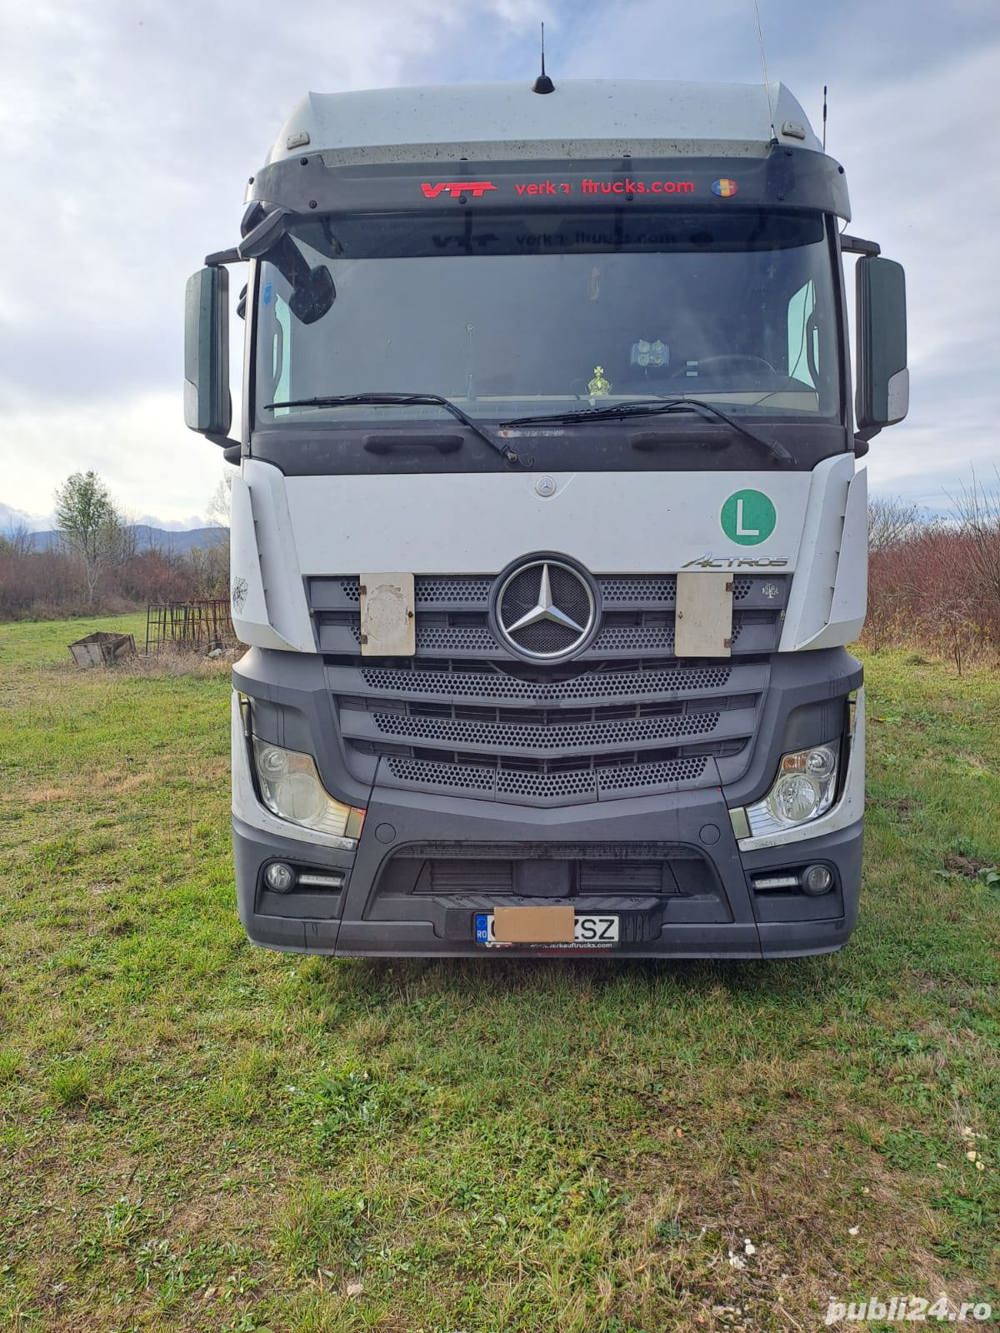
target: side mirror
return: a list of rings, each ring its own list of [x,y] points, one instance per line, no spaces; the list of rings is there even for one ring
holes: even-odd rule
[[[857,335],[857,367],[856,422],[861,439],[869,439],[883,427],[899,422],[907,415],[909,384],[907,365],[905,271],[899,263],[879,257],[865,256],[858,260],[856,268]]]
[[[188,279],[185,296],[185,364],[184,407],[185,424],[191,429],[206,435],[225,437],[231,424],[232,409],[229,388],[229,352],[228,271],[220,266],[201,268]]]

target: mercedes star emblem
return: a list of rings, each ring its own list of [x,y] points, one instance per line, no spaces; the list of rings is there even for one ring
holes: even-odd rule
[[[493,623],[500,639],[522,659],[538,662],[557,662],[576,655],[590,644],[598,627],[598,600],[596,586],[585,570],[563,557],[540,556],[516,564],[499,577],[493,601]]]

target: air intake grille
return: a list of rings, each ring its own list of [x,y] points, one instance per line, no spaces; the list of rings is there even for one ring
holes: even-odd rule
[[[717,729],[721,716],[720,712],[692,712],[669,716],[645,717],[616,721],[555,723],[551,725],[533,725],[522,722],[501,723],[460,720],[436,716],[418,717],[378,713],[371,715],[377,730],[384,735],[415,738],[418,742],[428,739],[451,742],[458,748],[467,748],[473,744],[501,751],[530,748],[542,751],[562,751],[581,746],[598,750],[613,743],[632,743],[711,734]]]
[[[436,763],[429,761],[388,758],[385,767],[397,785],[445,789],[452,793],[473,794],[545,804],[562,804],[578,800],[596,800],[607,794],[622,795],[645,788],[657,790],[670,786],[695,783],[704,772],[708,762],[706,756],[619,768],[540,771],[529,772],[509,767]]]
[[[606,576],[599,580],[605,605],[620,603],[631,605],[651,603],[674,604],[676,596],[676,576],[639,575],[634,577]],[[493,582],[492,578],[480,576],[418,576],[415,581],[417,603],[487,603]],[[359,604],[359,582],[358,578],[345,577],[337,579],[312,579],[312,585],[335,584],[344,600],[355,605]],[[752,576],[737,574],[734,578],[734,601],[744,601],[753,590],[754,580]]]
[[[365,684],[374,692],[407,696],[483,699],[506,701],[525,700],[541,705],[561,703],[565,701],[653,699],[665,696],[723,689],[729,681],[732,669],[727,665],[634,671],[590,672],[549,684],[494,671],[475,673],[458,670],[362,668],[360,674]]]
[[[371,660],[360,656],[359,579],[341,576],[307,579],[309,599],[349,765],[359,781],[530,805],[553,805],[609,799],[708,785],[721,780],[717,764],[745,764],[769,674],[767,658],[777,646],[788,589],[787,576],[734,575],[733,658],[726,661],[687,661],[674,657],[675,575],[598,576],[602,607],[598,632],[587,650],[567,664],[530,666],[514,658],[491,631],[488,616],[493,576],[423,575],[415,578],[416,657]]]
[[[416,650],[421,658],[464,658],[511,663],[518,658],[489,628],[489,602],[494,580],[484,575],[456,576],[421,576],[415,578]],[[597,579],[603,607],[599,631],[586,649],[573,659],[584,663],[630,657],[673,659],[676,577],[672,575],[606,576]],[[733,655],[766,655],[777,648],[788,585],[787,576],[734,575]],[[360,652],[359,580],[355,577],[312,577],[306,583],[319,649],[326,655],[342,657]],[[574,641],[571,630],[544,620],[519,632],[518,644],[534,652],[558,654]],[[554,594],[566,602],[565,609],[579,625],[587,622],[587,607],[575,581],[554,563],[550,568]],[[518,579],[513,579],[505,596],[525,605],[537,594],[537,567],[523,576],[526,587],[518,597]]]

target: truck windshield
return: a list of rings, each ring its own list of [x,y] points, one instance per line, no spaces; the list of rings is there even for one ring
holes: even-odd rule
[[[564,215],[556,211],[497,216],[464,209],[444,214],[319,217],[294,225],[260,267],[256,329],[257,424],[378,419],[379,426],[442,415],[433,404],[267,406],[302,399],[371,393],[436,394],[449,398],[471,417],[497,421],[615,405],[615,401],[690,395],[735,414],[839,420],[841,407],[837,310],[827,224],[821,216],[763,211],[655,214],[636,208]]]

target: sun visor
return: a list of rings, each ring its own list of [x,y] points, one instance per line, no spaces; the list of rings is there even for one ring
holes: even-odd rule
[[[249,185],[245,200],[284,207],[300,214],[430,210],[447,213],[469,210],[493,212],[534,206],[592,210],[596,205],[633,206],[668,211],[693,206],[715,210],[758,210],[763,208],[830,213],[849,220],[850,208],[843,168],[824,153],[776,146],[763,157],[679,157],[580,160],[462,161],[401,162],[355,165],[329,164],[322,152],[273,163],[257,173]]]

